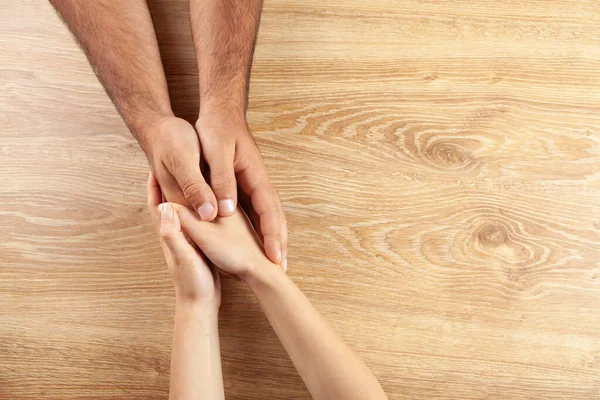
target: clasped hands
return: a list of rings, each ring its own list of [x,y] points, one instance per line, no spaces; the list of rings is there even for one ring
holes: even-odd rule
[[[148,207],[153,224],[159,235],[162,249],[174,282],[177,302],[197,305],[206,312],[218,313],[221,298],[219,273],[208,265],[208,260],[217,268],[228,274],[234,275],[246,282],[250,279],[259,268],[282,268],[278,265],[274,264],[265,256],[261,242],[242,210],[237,207],[230,216],[216,219],[212,222],[204,221],[187,207],[174,203],[162,203],[163,193],[155,177],[150,172],[147,185],[148,197]]]
[[[287,268],[287,226],[280,199],[270,182],[262,159],[243,116],[210,110],[206,118],[201,114],[195,126],[182,119],[169,115],[147,123],[140,141],[150,163],[151,171],[159,183],[165,200],[190,207],[202,221],[213,221],[217,216],[226,217],[235,215],[239,199],[264,246],[264,252],[272,262]],[[203,174],[201,166],[205,169]]]

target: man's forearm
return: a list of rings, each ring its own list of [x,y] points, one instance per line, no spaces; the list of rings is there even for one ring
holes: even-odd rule
[[[85,52],[101,82],[130,129],[144,147],[146,127],[162,117],[172,115],[167,86],[154,29],[146,0],[95,0],[91,1],[71,0],[50,0]]]
[[[380,385],[368,368],[336,334],[304,295],[279,267],[267,265],[262,268],[257,268],[255,273],[246,278],[246,282],[259,301],[268,319],[314,399],[343,399],[362,400],[387,399]]]
[[[190,0],[190,16],[198,64],[200,91],[200,112],[212,112],[217,109],[243,116],[246,107],[249,79],[255,41],[259,24],[262,5],[262,0]]]
[[[224,399],[218,328],[218,322],[217,311],[211,313],[199,306],[178,301],[176,307],[171,364],[170,400],[192,400],[196,399],[215,400],[220,400]]]

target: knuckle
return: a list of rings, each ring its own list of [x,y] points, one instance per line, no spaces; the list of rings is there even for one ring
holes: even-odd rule
[[[209,161],[217,162],[223,159],[223,155],[233,155],[235,148],[235,143],[228,139],[220,138],[214,138],[210,137],[202,142],[204,153],[204,157]]]
[[[270,184],[268,189],[265,193],[266,195],[264,199],[267,205],[267,209],[266,210],[268,214],[279,220],[281,219],[281,210],[279,198],[277,193]]]
[[[175,268],[183,272],[184,271],[193,270],[198,267],[197,263],[197,260],[194,259],[189,257],[179,256],[174,258]]]
[[[191,182],[187,182],[181,185],[181,189],[186,199],[195,200],[201,200],[206,198],[205,192],[204,188],[200,185],[196,183]]]
[[[264,193],[257,193],[255,197],[252,200],[252,204],[255,210],[262,220],[264,218],[273,218],[279,217],[279,208],[276,202],[273,201],[272,197],[263,192]]]
[[[250,146],[242,144],[240,144],[240,148],[238,152],[239,156],[235,160],[237,169],[248,170],[251,174],[256,175],[266,174],[266,170],[261,156],[257,149],[254,145]]]
[[[276,225],[280,225],[281,216],[280,209],[277,204],[272,204],[270,207],[270,213],[271,217],[273,220],[272,222],[278,224]]]
[[[277,209],[272,209],[272,212],[264,214],[261,218],[261,228],[265,236],[275,236],[279,237],[280,235],[281,229],[279,215],[278,216],[279,210]]]
[[[159,237],[162,242],[167,243],[172,239],[172,232],[168,230],[163,230],[161,229],[159,233]]]
[[[188,173],[199,165],[199,153],[195,155],[189,152],[189,149],[179,150],[174,149],[166,153],[161,157],[162,164],[166,167],[167,171],[175,177],[182,174]]]
[[[213,180],[212,187],[218,190],[230,190],[235,188],[236,186],[236,180],[234,176],[230,175],[217,175]]]
[[[250,173],[254,176],[256,181],[265,184],[268,182],[268,177],[266,169],[261,157],[257,154],[256,156],[252,156],[248,157],[248,169]]]
[[[207,140],[202,143],[203,156],[209,163],[217,161],[219,159],[218,155],[222,153],[221,146],[217,144],[211,140]]]
[[[173,155],[167,155],[162,161],[163,164],[167,172],[176,178],[178,176],[183,174],[185,170],[184,166],[178,158]]]

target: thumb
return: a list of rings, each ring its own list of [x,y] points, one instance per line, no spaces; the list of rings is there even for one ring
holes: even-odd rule
[[[160,215],[160,240],[164,250],[165,256],[169,256],[175,265],[190,265],[196,262],[199,255],[186,239],[181,231],[181,225],[177,214],[169,203],[163,203],[158,206],[158,210]]]
[[[175,165],[170,166],[169,170],[177,182],[185,198],[190,205],[198,214],[202,220],[211,220],[215,218],[217,214],[216,200],[212,190],[205,180],[200,169],[199,163],[193,162],[187,162],[183,159],[178,159]]]
[[[218,242],[221,236],[216,228],[215,224],[207,221],[203,221],[194,213],[186,207],[178,204],[172,204],[178,219],[181,227],[195,244],[197,245],[204,254],[210,258],[209,253],[211,253],[212,245],[215,241]]]

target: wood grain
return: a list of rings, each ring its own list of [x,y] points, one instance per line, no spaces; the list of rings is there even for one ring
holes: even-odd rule
[[[468,1],[411,0],[335,1],[268,0],[265,5],[252,74],[249,121],[288,216],[291,246],[290,275],[346,340],[370,366],[391,398],[499,398],[600,399],[600,5],[596,0]],[[0,160],[0,399],[165,398],[167,394],[173,309],[173,289],[144,208],[147,162],[98,83],[82,54],[47,2],[0,0],[3,17],[0,21]],[[225,279],[220,325],[226,393],[232,399],[305,399],[309,395],[252,296],[240,283]],[[150,0],[176,113],[192,120],[198,107],[196,70],[185,1]]]

